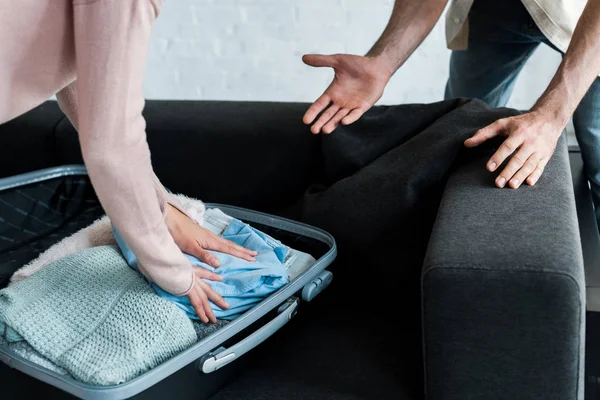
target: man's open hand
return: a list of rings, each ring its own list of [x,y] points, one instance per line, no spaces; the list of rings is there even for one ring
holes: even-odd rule
[[[308,125],[312,124],[320,113],[321,115],[311,127],[311,132],[315,134],[322,132],[328,134],[334,131],[340,124],[349,125],[356,121],[381,98],[385,87],[393,73],[380,64],[373,58],[346,54],[336,54],[334,55],[305,55],[302,60],[308,65],[315,67],[330,67],[334,69],[335,73],[333,81],[321,97],[316,100],[303,117],[303,122]]]

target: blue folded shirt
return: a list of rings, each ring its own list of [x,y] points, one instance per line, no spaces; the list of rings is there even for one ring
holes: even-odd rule
[[[237,317],[289,282],[288,276],[284,265],[284,261],[289,249],[280,242],[269,236],[236,219],[232,220],[220,236],[244,247],[258,252],[255,262],[249,262],[227,254],[211,251],[221,262],[220,268],[213,268],[192,255],[184,254],[193,266],[203,268],[223,276],[223,281],[219,282],[203,280],[209,285],[229,303],[230,309],[224,310],[211,302],[211,307],[217,319],[233,320]],[[194,319],[198,318],[187,296],[175,296],[163,290],[157,285],[149,281],[152,287],[158,295],[175,303],[180,308],[185,311],[188,317]],[[129,266],[139,271],[136,257],[113,225],[113,232],[117,242]]]

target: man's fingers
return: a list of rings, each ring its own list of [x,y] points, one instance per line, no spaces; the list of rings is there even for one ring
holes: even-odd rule
[[[512,178],[509,182],[509,186],[514,189],[519,188],[522,183],[531,175],[536,168],[541,158],[534,152],[527,160],[523,165]]]
[[[467,139],[464,143],[466,147],[473,147],[477,146],[481,144],[487,140],[499,135],[504,127],[504,120],[497,120],[497,121],[477,131],[471,138]]]
[[[509,156],[515,152],[522,143],[519,139],[514,136],[511,136],[505,140],[488,162],[486,166],[490,172],[494,172]]]
[[[346,108],[341,108],[336,114],[323,128],[323,132],[326,134],[330,134],[332,132],[338,127],[340,122],[343,118],[347,116],[350,111],[350,110]]]
[[[204,291],[209,299],[219,307],[224,310],[230,308],[230,305],[216,292],[205,282],[201,281],[199,281],[199,285]]]
[[[527,149],[521,149],[514,155],[513,155],[505,168],[499,175],[496,179],[496,185],[501,188],[505,187],[505,186],[513,177],[517,172],[525,163],[531,154],[531,151]],[[515,183],[520,184],[519,181]],[[511,186],[513,184],[511,181]]]
[[[341,120],[342,125],[349,125],[357,121],[363,115],[365,111],[361,108],[357,108],[357,109],[352,110],[348,115]]]
[[[218,282],[223,280],[222,276],[214,272],[208,270],[201,267],[195,267],[194,271],[196,276],[196,279],[207,279],[212,281],[216,281]]]
[[[526,181],[528,185],[532,186],[536,184],[540,178],[544,171],[545,167],[547,164],[548,160],[544,158],[538,164],[536,168],[529,176]]]
[[[338,111],[340,107],[334,104],[332,104],[320,117],[314,125],[312,126],[311,131],[316,134],[320,132],[322,127],[332,118],[334,117],[334,116]]]
[[[337,56],[333,55],[308,54],[307,54],[302,57],[302,61],[306,64],[313,67],[329,67],[334,68],[336,64],[336,57]]]
[[[307,125],[311,124],[320,113],[330,104],[331,100],[326,91],[322,96],[317,99],[309,108],[303,117],[303,122]]]

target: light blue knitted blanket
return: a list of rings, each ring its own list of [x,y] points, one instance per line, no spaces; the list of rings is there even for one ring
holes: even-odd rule
[[[125,382],[156,366],[189,347],[196,342],[197,336],[191,321],[176,305],[156,295],[141,275],[129,267],[117,248],[113,246],[102,246],[83,251],[54,262],[26,279],[0,291],[0,333],[10,342],[25,340],[39,353],[58,366],[63,368],[78,380],[93,385],[111,385]]]

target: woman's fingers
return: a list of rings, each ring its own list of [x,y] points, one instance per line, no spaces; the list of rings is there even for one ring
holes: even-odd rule
[[[210,322],[214,324],[217,322],[216,318],[212,309],[209,300],[208,302],[208,298],[205,299],[207,300],[203,300],[202,305],[204,308],[206,314]]]
[[[350,111],[350,110],[346,108],[341,108],[336,114],[323,128],[323,132],[326,134],[330,134],[332,132],[339,126],[340,122],[343,118],[347,116]]]
[[[244,247],[228,240],[221,237],[215,237],[219,240],[225,244],[235,249],[252,257],[256,256],[258,254],[257,251],[252,250]]]
[[[222,296],[212,289],[206,282],[199,279],[198,284],[204,291],[208,298],[220,308],[224,310],[230,308],[230,305],[224,300]]]
[[[255,255],[258,254],[254,251],[251,251],[228,240],[222,238],[218,238],[210,246],[211,250],[214,250],[222,253],[229,254],[247,261],[252,262],[256,261]]]
[[[238,245],[228,240],[215,236],[208,244],[208,249],[231,255],[250,262],[255,262],[256,258],[257,252]],[[197,243],[192,250],[191,254],[195,256],[203,262],[214,268],[218,268],[220,265],[220,261],[218,257],[201,247],[200,243]]]
[[[211,291],[213,290],[205,283],[201,280],[197,280],[195,284],[194,290],[197,294],[197,300],[196,304],[192,303],[197,313],[201,320],[205,323],[209,322],[216,323],[216,319],[210,305],[207,294],[206,287]],[[201,319],[203,314],[205,319]]]
[[[191,304],[200,320],[204,323],[213,322],[211,323],[216,323],[216,318],[212,309],[210,301],[211,301],[223,310],[230,308],[230,305],[204,281],[200,279],[196,279],[194,287],[188,296]],[[197,277],[198,273],[196,273]]]
[[[244,247],[233,242],[216,235],[211,232],[207,231],[203,231],[202,234],[207,234],[208,236],[207,240],[201,241],[209,244],[205,247],[210,250],[219,250],[219,245],[216,243],[220,243],[221,245],[225,245],[233,251],[245,254],[251,258],[254,258],[258,253],[255,251]],[[229,254],[233,254],[228,252],[227,252]]]
[[[197,280],[200,279],[205,279],[213,281],[219,282],[223,280],[222,276],[214,272],[213,272],[201,267],[195,267],[195,275]]]
[[[327,109],[323,113],[311,128],[311,132],[316,134],[320,132],[322,127],[333,118],[340,108],[337,104],[333,104]]]
[[[193,248],[190,254],[198,258],[198,259],[214,268],[218,268],[220,265],[220,260],[214,255],[209,252],[205,249],[201,247],[201,245],[197,243]]]
[[[209,319],[207,315],[204,307],[202,303],[201,290],[198,290],[197,284],[195,284],[193,289],[188,295],[191,304],[199,319],[204,323],[208,323]]]
[[[198,280],[196,290],[199,295],[200,301],[198,308],[199,309],[204,312],[207,320],[212,323],[216,323],[216,319],[212,310],[210,306],[210,303],[206,294],[202,289],[201,285],[203,282]]]
[[[203,262],[214,268],[218,268],[220,265],[220,261],[216,255],[212,254],[207,250],[212,250],[231,255],[250,262],[256,261],[257,252],[246,248],[223,238],[215,235],[211,232],[199,227],[200,231],[196,233],[195,241],[189,245],[184,250],[188,253],[198,258]]]

